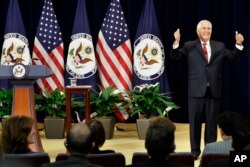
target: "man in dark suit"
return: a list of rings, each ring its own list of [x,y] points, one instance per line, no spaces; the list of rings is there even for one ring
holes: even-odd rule
[[[212,25],[210,21],[206,20],[203,20],[198,23],[197,28],[197,34],[199,39],[192,41],[186,42],[183,47],[179,48],[180,36],[180,32],[179,28],[174,34],[175,39],[171,53],[171,58],[175,59],[179,59],[185,56],[187,58],[188,66],[188,105],[189,115],[190,131],[191,151],[195,159],[199,158],[200,152],[200,142],[201,138],[202,116],[204,110],[206,118],[205,137],[205,144],[216,141],[217,139],[217,127],[216,118],[218,113],[220,109],[220,103],[222,80],[222,73],[221,75],[223,61],[226,59],[232,59],[240,56],[243,49],[242,44],[244,40],[244,36],[236,31],[235,37],[236,41],[235,47],[233,51],[226,49],[224,44],[220,42],[216,41],[210,40],[212,32]]]
[[[77,124],[76,124],[72,127],[67,135],[66,142],[65,140],[65,145],[67,149],[70,154],[69,158],[66,160],[59,161],[42,165],[42,167],[90,167],[100,167],[100,166],[93,164],[90,163],[86,157],[86,155],[90,153],[92,146],[91,131],[85,124],[79,123]]]

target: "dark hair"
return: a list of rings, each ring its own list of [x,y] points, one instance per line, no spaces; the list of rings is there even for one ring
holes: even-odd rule
[[[87,123],[87,124],[90,129],[92,137],[92,139],[95,145],[94,147],[96,148],[100,148],[105,142],[105,132],[104,128],[102,124],[99,120],[93,119],[91,120]]]
[[[3,151],[6,153],[24,153],[31,152],[31,151],[28,146],[29,144],[27,139],[32,129],[34,122],[32,118],[27,116],[15,116],[7,119],[3,127],[2,134],[2,143]]]
[[[67,135],[66,140],[66,146],[69,152],[72,153],[87,154],[91,151],[92,145],[91,133],[89,128],[84,124],[80,123],[77,123],[71,128]]]
[[[152,120],[146,134],[145,145],[146,148],[149,155],[154,159],[164,159],[172,152],[173,152],[175,147],[174,140],[175,125],[168,119],[163,117],[159,117]]]
[[[233,142],[232,141],[233,148],[237,151],[242,151],[246,148],[244,147],[249,147],[250,141],[250,119],[245,119],[243,120],[242,120],[236,124],[233,132],[232,138]]]
[[[218,125],[224,133],[228,136],[232,136],[233,131],[235,124],[241,120],[241,116],[237,113],[233,112],[223,112],[225,113],[221,113],[218,117]]]

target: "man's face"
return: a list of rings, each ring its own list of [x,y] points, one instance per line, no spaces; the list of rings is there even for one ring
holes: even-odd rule
[[[197,31],[197,33],[200,39],[204,42],[206,42],[210,40],[212,32],[212,28],[210,24],[208,23],[210,22],[203,22],[200,27]]]

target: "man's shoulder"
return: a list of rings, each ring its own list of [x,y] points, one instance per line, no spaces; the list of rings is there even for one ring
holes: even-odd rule
[[[203,152],[203,156],[204,154],[215,153],[222,153],[226,154],[230,152],[231,149],[232,151],[231,143],[230,139],[229,141],[223,141],[215,142],[207,144],[206,145]]]
[[[58,166],[62,167],[66,165],[67,163],[67,161],[63,160],[64,161],[59,161],[48,163],[42,165],[41,167],[60,167]]]
[[[188,49],[186,50],[191,50],[197,48],[198,45],[200,45],[200,41],[198,40],[192,40],[194,41],[189,41],[185,42],[183,48]]]
[[[224,43],[219,41],[214,40],[210,40],[210,45],[224,46]]]
[[[206,147],[217,145],[222,143],[226,141],[217,141],[215,142],[214,142],[206,144]]]
[[[197,40],[193,40],[185,42],[185,45],[196,45],[201,43],[200,39],[195,39]],[[219,41],[214,40],[210,40],[210,44],[213,45],[224,45],[224,43]]]
[[[189,46],[196,45],[200,43],[200,40],[197,39],[195,40],[188,41],[184,43],[185,46]]]
[[[226,145],[231,144],[231,140],[226,140],[228,141],[219,141],[206,144],[205,148],[206,147],[215,147],[221,145]]]

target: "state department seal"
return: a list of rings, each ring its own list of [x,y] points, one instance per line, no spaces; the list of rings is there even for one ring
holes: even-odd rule
[[[164,48],[159,38],[152,34],[144,34],[141,36],[135,41],[134,46],[134,53],[133,57],[134,61],[134,71],[135,73],[140,79],[145,80],[152,80],[157,78],[161,76],[164,71],[164,63],[165,59]]]
[[[20,63],[26,65],[32,64],[31,63],[31,62],[29,50],[28,45],[28,41],[26,37],[18,33],[9,33],[4,36],[4,40],[2,52],[1,57],[1,65],[14,65]]]
[[[83,33],[77,33],[79,34],[75,34],[71,37],[72,41],[69,46],[69,50],[67,58],[66,69],[69,74],[76,77],[78,79],[85,79],[90,77],[95,74],[97,70],[97,66],[93,47],[92,38],[89,34]]]

